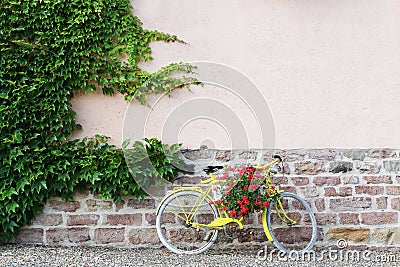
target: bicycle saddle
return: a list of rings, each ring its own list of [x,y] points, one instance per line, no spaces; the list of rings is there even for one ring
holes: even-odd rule
[[[203,170],[207,175],[214,172],[218,171],[218,170],[223,168],[223,166],[208,166],[205,168],[203,168]]]

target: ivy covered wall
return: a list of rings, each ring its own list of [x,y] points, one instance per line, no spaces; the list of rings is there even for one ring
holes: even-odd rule
[[[147,80],[155,75],[166,77],[175,72],[189,72],[191,68],[188,64],[171,64],[154,73],[143,71],[137,64],[152,59],[149,44],[153,41],[176,42],[178,37],[156,31],[144,29],[140,20],[131,13],[132,6],[128,0],[73,0],[14,1],[4,0],[0,6],[0,240],[6,242],[25,225],[30,223],[51,196],[60,196],[66,200],[72,200],[74,190],[88,188],[101,197],[120,200],[122,195],[132,195],[140,199],[145,195],[144,191],[135,183],[126,166],[123,152],[107,144],[107,139],[101,136],[80,140],[68,141],[71,134],[83,126],[76,124],[76,114],[71,108],[70,100],[74,91],[92,92],[98,89],[109,96],[117,92],[124,94],[127,101],[136,100],[143,104],[147,103],[145,96],[150,93],[171,92],[181,80],[175,79],[162,86],[141,87]],[[169,154],[174,152],[157,140],[148,140],[140,144],[137,149],[162,150],[152,159],[159,162],[157,170],[146,172],[147,176],[155,175],[154,171],[173,177],[177,171],[170,165]]]

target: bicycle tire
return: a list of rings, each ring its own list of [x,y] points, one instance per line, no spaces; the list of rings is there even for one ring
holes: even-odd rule
[[[195,222],[205,224],[212,222],[216,218],[220,216],[216,207],[209,196],[205,196],[200,192],[192,190],[183,190],[175,193],[166,198],[161,204],[156,219],[156,223],[157,233],[161,242],[171,251],[178,254],[198,254],[204,252],[212,246],[218,237],[218,230],[206,227],[195,227],[186,223],[185,216],[193,215],[192,223]],[[199,207],[197,212],[193,213],[193,206]]]
[[[282,214],[278,199],[271,201],[270,206],[267,210],[267,215],[262,217],[266,219],[266,221],[267,225],[275,246],[280,250],[285,252],[287,254],[295,253],[300,255],[311,250],[315,244],[317,237],[317,225],[315,216],[307,202],[299,196],[295,194],[286,192],[280,194],[280,200],[287,216],[291,219],[296,221],[296,224],[292,225],[288,219]]]

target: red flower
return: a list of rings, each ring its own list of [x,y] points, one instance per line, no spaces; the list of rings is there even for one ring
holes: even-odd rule
[[[270,206],[270,202],[267,202],[267,201],[263,203],[264,208],[265,207],[269,207]]]
[[[275,190],[275,186],[271,186],[271,189],[274,190]]]
[[[249,174],[248,177],[249,180],[253,179],[254,175],[253,174]]]
[[[253,184],[251,185],[250,186],[249,190],[252,191],[256,190],[258,186],[259,185]]]
[[[248,168],[246,171],[251,173],[254,172],[255,169],[253,168]]]
[[[241,213],[243,214],[247,214],[248,212],[248,208],[245,206],[244,205],[241,209]]]
[[[248,188],[247,186],[244,186],[243,189],[244,190],[246,191]]]
[[[229,195],[230,193],[229,189],[226,189],[225,191],[225,195]]]
[[[242,196],[242,203],[245,204],[249,204],[250,202],[247,196]]]
[[[232,210],[230,211],[229,212],[229,216],[233,217],[234,216],[236,215],[236,210]]]
[[[226,211],[227,209],[227,207],[226,206],[222,206],[222,210]]]
[[[240,205],[242,205],[242,201],[241,200],[237,200],[237,203]]]
[[[215,201],[215,205],[216,204],[218,205],[222,203],[222,199],[218,199]]]

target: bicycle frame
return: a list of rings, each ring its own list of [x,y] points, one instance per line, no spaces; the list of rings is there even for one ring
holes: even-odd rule
[[[223,230],[225,225],[232,223],[237,223],[240,229],[243,229],[243,217],[237,219],[230,217],[226,211],[221,211],[218,207],[218,212],[220,217],[208,224],[203,224],[191,222],[191,221],[201,206],[197,205],[193,205],[192,209],[189,214],[189,216],[186,214],[184,209],[181,204],[181,208],[186,218],[182,218],[179,214],[174,214],[182,219],[189,225],[189,224],[198,229],[201,227],[214,228],[214,229]],[[175,187],[172,192],[165,196],[158,206],[156,212],[158,214],[160,207],[167,198],[181,191],[186,191],[186,190],[199,192],[203,197],[199,199],[198,203],[200,203],[208,197],[213,203],[215,206],[215,201],[210,193],[212,190],[212,186],[208,186],[206,190],[199,186],[191,187]],[[296,221],[292,220],[286,213],[280,199],[279,194],[285,191],[281,190],[270,189],[270,193],[275,199],[277,205],[274,205],[278,215],[281,220],[289,225],[290,224],[296,224]],[[275,174],[269,170],[269,167],[279,162],[280,158],[264,165],[258,165],[254,167],[262,170],[265,176],[267,188],[272,188],[273,184],[270,178]],[[262,214],[263,229],[269,242],[273,242],[273,239],[269,231],[268,223],[266,218],[268,210],[266,207]],[[213,185],[221,183],[215,176],[213,173],[210,173],[210,178],[206,180],[201,181],[202,184],[209,184]]]

